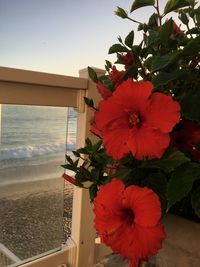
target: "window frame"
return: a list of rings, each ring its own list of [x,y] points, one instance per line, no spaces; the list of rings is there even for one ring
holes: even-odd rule
[[[77,147],[84,146],[85,140],[88,136],[94,142],[95,138],[89,131],[90,126],[89,122],[92,115],[92,110],[86,107],[84,103],[84,96],[92,98],[97,104],[100,98],[95,85],[89,78],[87,68],[79,71],[79,77],[75,77],[53,74],[4,67],[0,67],[0,104],[18,104],[48,106],[73,107],[77,109],[78,113],[77,124]],[[73,197],[72,228],[71,241],[70,246],[64,247],[59,251],[45,256],[19,266],[26,267],[49,267],[62,266],[62,264],[68,264],[72,267],[92,267],[97,257],[111,251],[99,243],[95,246],[95,238],[96,232],[93,226],[93,208],[90,202],[88,191],[75,187]],[[104,70],[94,68],[98,76],[105,74]]]

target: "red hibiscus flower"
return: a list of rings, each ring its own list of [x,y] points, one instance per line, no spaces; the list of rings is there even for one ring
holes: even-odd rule
[[[114,83],[115,87],[116,88],[123,80],[124,71],[118,71],[115,65],[114,67],[113,65],[112,69],[113,70],[109,72],[109,76],[110,80]]]
[[[113,157],[116,160],[120,160],[131,151],[135,158],[141,160],[144,156],[148,156],[148,159],[159,158],[162,156],[170,141],[169,134],[175,124],[179,122],[180,116],[180,106],[173,98],[162,93],[152,93],[153,87],[152,82],[135,82],[130,79],[118,86],[112,96],[106,100],[101,101],[99,107],[99,111],[95,112],[95,121],[98,129],[101,129],[103,144],[106,149],[108,155]]]
[[[183,120],[182,125],[183,128],[177,131],[172,134],[171,139],[172,145],[173,145],[182,151],[190,154],[193,160],[198,161],[200,160],[200,152],[196,149],[195,145],[199,142],[200,142],[200,128],[195,122],[189,121],[184,121]]]
[[[163,226],[160,222],[161,212],[160,202],[158,196],[150,189],[132,185],[126,188],[121,180],[114,178],[111,182],[101,187],[94,201],[94,208],[95,218],[94,222],[95,226],[98,231],[102,241],[107,245],[111,247],[114,252],[119,253],[124,257],[129,259],[132,267],[138,266],[139,260],[145,260],[150,256],[156,254],[161,247],[162,242],[166,237]]]
[[[112,95],[112,92],[105,87],[101,81],[100,80],[97,84],[97,89],[100,94],[104,100],[105,99],[106,99]]]

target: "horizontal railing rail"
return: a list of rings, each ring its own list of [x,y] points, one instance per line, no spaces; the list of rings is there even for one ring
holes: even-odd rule
[[[84,107],[83,98],[85,96],[88,85],[88,79],[78,77],[74,77],[61,75],[38,72],[25,70],[16,69],[12,68],[0,67],[0,104],[18,104],[35,105],[58,106],[76,107],[79,111],[83,111]]]

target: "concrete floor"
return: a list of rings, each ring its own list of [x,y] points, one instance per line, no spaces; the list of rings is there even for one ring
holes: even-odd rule
[[[129,261],[127,260],[123,260],[119,255],[115,254],[110,254],[106,256],[105,256],[97,263],[92,267],[129,267]],[[155,267],[157,266],[153,263],[148,262],[142,262],[140,265],[140,267]]]
[[[121,257],[119,255],[115,254],[110,254],[106,256],[101,259],[98,263],[93,266],[94,267],[128,267],[129,265],[128,261],[126,260],[121,259]]]

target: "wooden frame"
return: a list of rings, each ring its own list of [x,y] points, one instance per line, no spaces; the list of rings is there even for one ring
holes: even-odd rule
[[[0,104],[21,104],[34,105],[72,107],[76,108],[80,112],[78,113],[77,138],[77,147],[83,146],[87,137],[89,137],[94,140],[89,131],[89,121],[92,116],[92,111],[85,107],[83,97],[86,96],[93,99],[95,103],[98,103],[99,95],[96,89],[96,85],[89,79],[87,69],[84,69],[79,72],[80,77],[74,77],[59,75],[23,70],[0,67]],[[75,188],[73,198],[72,231],[71,237],[77,246],[73,245],[68,249],[64,248],[60,251],[22,265],[24,267],[44,267],[65,266],[66,262],[71,267],[92,267],[95,261],[95,258],[103,253],[108,252],[99,244],[95,247],[95,230],[93,226],[93,208],[89,198],[88,191],[79,188]],[[97,75],[103,75],[104,71],[95,68]]]
[[[83,101],[83,97],[86,93],[88,85],[88,80],[83,78],[74,77],[44,73],[31,71],[8,68],[0,67],[0,104],[22,104],[33,105],[56,106],[60,106],[65,107],[69,106],[77,108],[79,111],[83,112],[84,106]]]

